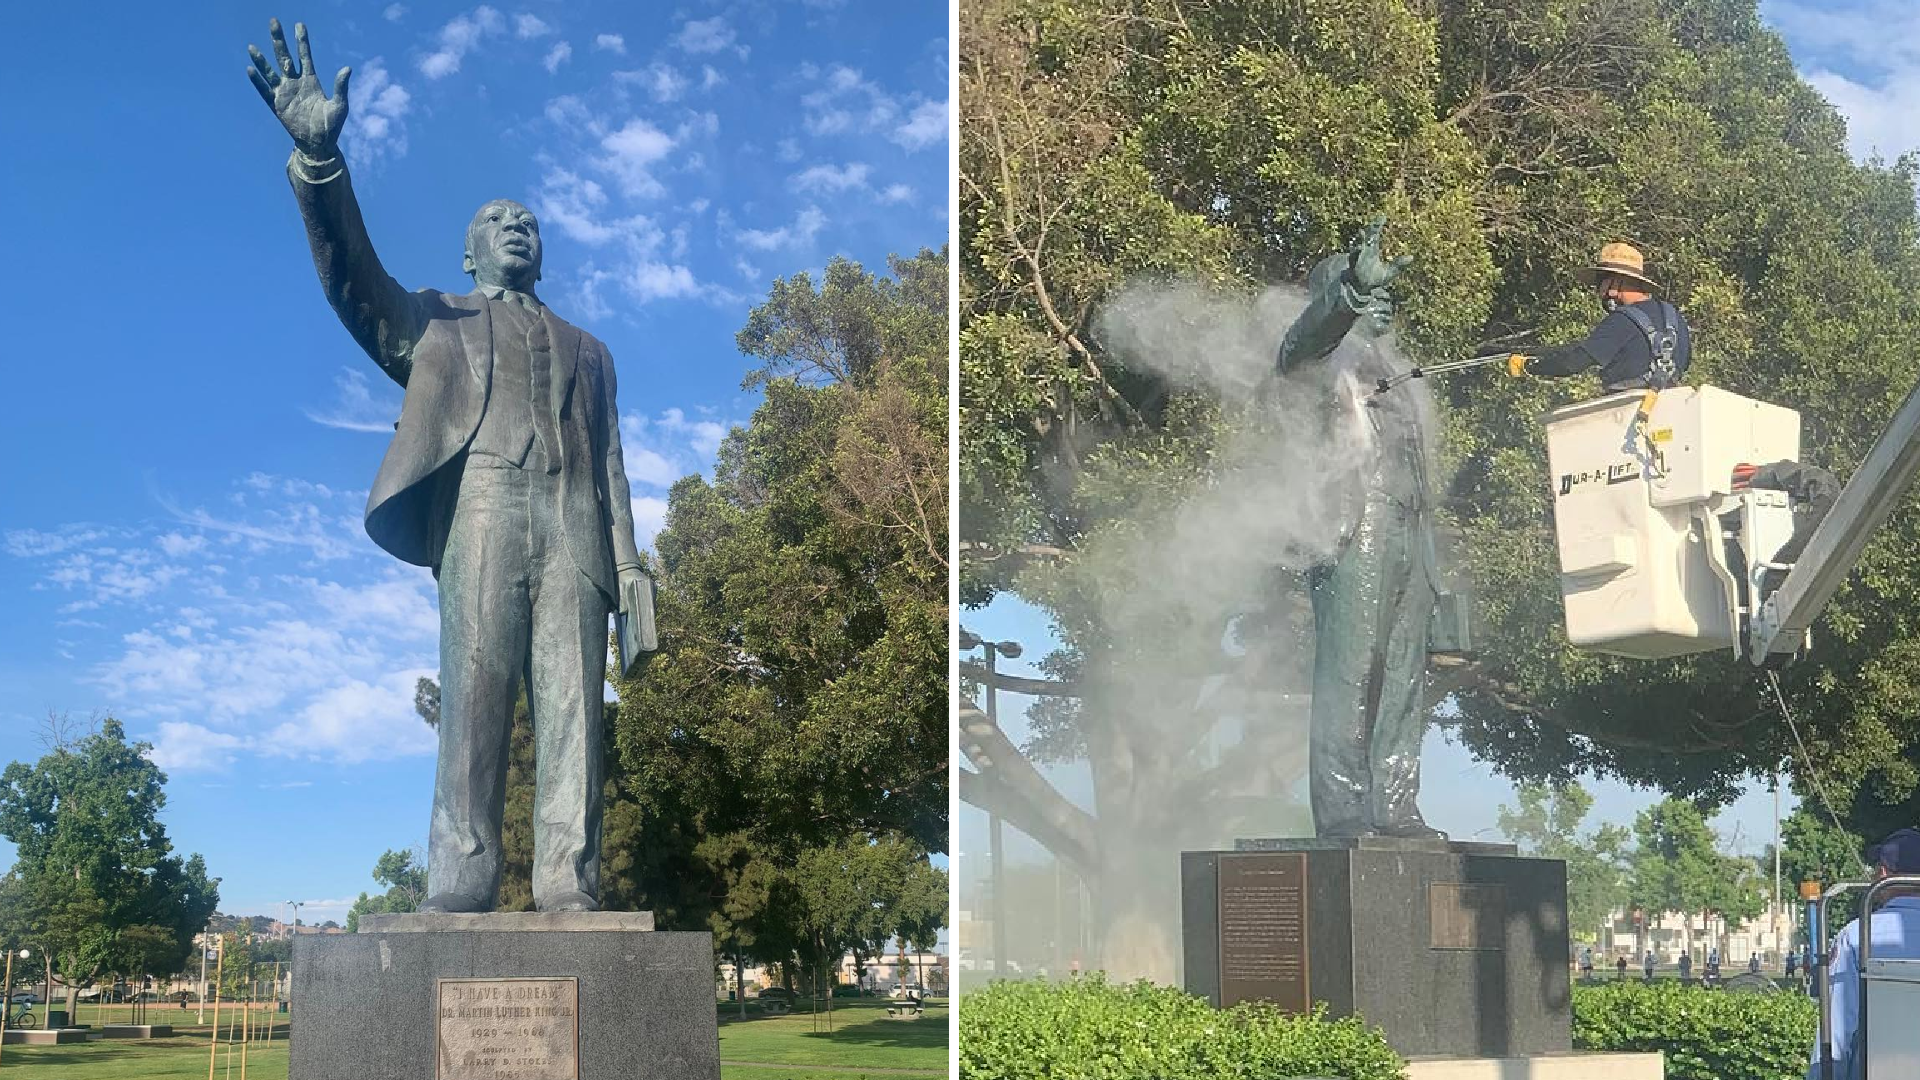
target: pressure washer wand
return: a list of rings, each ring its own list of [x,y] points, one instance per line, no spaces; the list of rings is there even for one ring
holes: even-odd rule
[[[1505,361],[1511,353],[1502,352],[1426,366],[1415,366],[1408,371],[1392,377],[1376,380],[1375,394],[1384,394],[1411,380],[1433,375],[1461,371]]]

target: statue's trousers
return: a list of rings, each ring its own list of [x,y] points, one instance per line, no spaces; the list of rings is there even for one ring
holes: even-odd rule
[[[1432,545],[1426,514],[1374,487],[1367,495],[1358,524],[1333,562],[1316,568],[1310,576],[1316,643],[1311,710],[1310,763],[1312,808],[1318,836],[1354,835],[1363,830],[1421,823],[1417,805],[1421,744],[1425,726],[1424,692],[1428,624],[1436,600],[1431,569]]]
[[[559,510],[559,476],[549,474],[537,448],[521,469],[482,453],[466,456],[459,478],[445,477],[448,496],[454,500],[439,579],[442,687],[438,759],[429,843],[429,895],[456,894],[494,906],[503,866],[501,831],[516,686],[524,678],[533,725],[537,778],[533,811],[534,859],[531,890],[537,903],[573,891],[598,897],[600,820],[604,780],[602,710],[609,608],[605,597],[567,552]]]

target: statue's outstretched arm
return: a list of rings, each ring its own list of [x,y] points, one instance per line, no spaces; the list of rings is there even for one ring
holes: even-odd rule
[[[333,97],[329,100],[315,76],[305,24],[295,24],[300,62],[290,57],[278,19],[269,24],[275,60],[270,63],[257,48],[249,45],[251,81],[293,139],[295,147],[287,172],[303,217],[318,275],[328,300],[352,336],[388,375],[404,386],[410,373],[412,349],[425,322],[414,298],[387,273],[375,254],[352,189],[338,142],[348,112],[349,67],[337,73]]]
[[[1379,218],[1368,226],[1354,250],[1331,255],[1321,260],[1308,275],[1309,303],[1287,330],[1276,358],[1276,368],[1283,376],[1303,364],[1316,362],[1329,356],[1361,316],[1384,319],[1390,308],[1385,291],[1389,283],[1412,261],[1410,255],[1388,260],[1381,256],[1380,237],[1386,222]]]

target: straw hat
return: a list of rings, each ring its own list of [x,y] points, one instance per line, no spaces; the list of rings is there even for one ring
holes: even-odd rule
[[[1641,282],[1651,290],[1657,290],[1660,286],[1645,274],[1645,261],[1641,252],[1630,244],[1622,243],[1608,243],[1602,247],[1596,265],[1578,270],[1578,275],[1584,283],[1594,284],[1604,275],[1613,275]]]

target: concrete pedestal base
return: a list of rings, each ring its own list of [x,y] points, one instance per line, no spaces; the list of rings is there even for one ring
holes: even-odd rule
[[[1471,1058],[1414,1060],[1409,1062],[1405,1080],[1664,1080],[1664,1061],[1661,1053],[1569,1053],[1520,1058]]]
[[[106,1039],[135,1039],[172,1038],[173,1032],[171,1025],[130,1025],[111,1024],[102,1026],[102,1037]]]
[[[82,1028],[57,1028],[41,1030],[9,1030],[0,1035],[0,1041],[6,1044],[47,1045],[71,1043],[84,1043],[89,1040],[87,1030]]]
[[[1269,1000],[1287,1011],[1304,1012],[1323,1002],[1333,1016],[1357,1015],[1382,1029],[1393,1049],[1405,1056],[1517,1058],[1571,1051],[1565,866],[1557,860],[1518,857],[1500,846],[1372,838],[1239,840],[1234,851],[1182,853],[1184,973],[1185,988],[1223,1007],[1244,1000]]]
[[[292,1035],[289,1080],[543,1080],[716,1080],[720,1077],[711,934],[609,929],[569,929],[567,920],[532,914],[517,925],[511,915],[495,914],[483,930],[417,923],[399,931],[295,937],[292,970]]]

